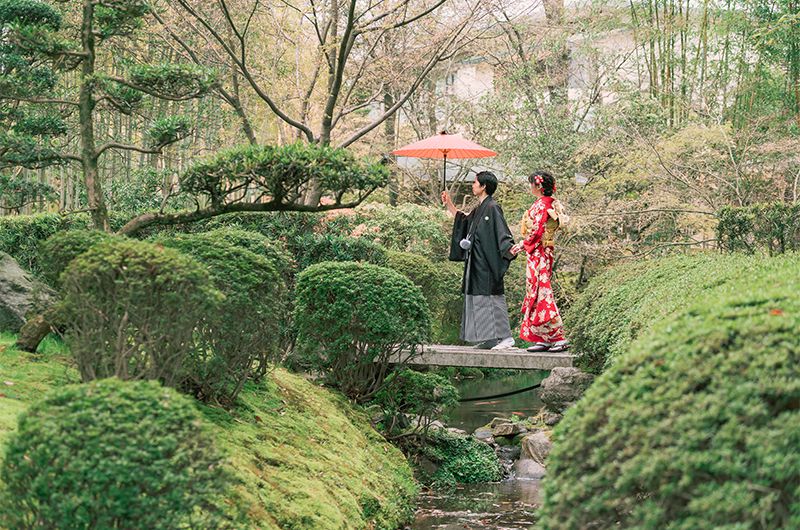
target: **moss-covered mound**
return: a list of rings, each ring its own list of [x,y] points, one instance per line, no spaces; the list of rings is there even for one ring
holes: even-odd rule
[[[734,289],[732,282],[743,280],[766,263],[764,256],[722,255],[709,253],[649,260],[616,267],[595,278],[570,307],[565,316],[566,327],[575,352],[581,354],[576,365],[587,372],[600,373],[618,356],[625,351],[633,340],[669,315],[682,313],[693,302],[705,299],[711,291],[728,284]]]
[[[556,443],[550,457],[542,516],[543,529],[603,528],[726,529],[800,528],[800,333],[800,255],[762,260],[743,277],[708,290],[700,301],[650,327],[592,386],[554,432]],[[707,261],[706,276],[716,275],[715,261]]]
[[[371,427],[365,415],[351,406],[345,399],[278,368],[261,384],[248,384],[239,396],[237,407],[231,411],[200,405],[202,414],[209,424],[216,444],[227,456],[240,483],[237,501],[249,513],[250,529],[291,529],[398,528],[412,515],[412,502],[416,489],[411,470],[401,452],[384,441]],[[14,336],[3,334],[0,338],[0,381],[4,382],[0,399],[0,459],[9,433],[16,428],[16,416],[52,388],[79,381],[77,371],[71,367],[68,352],[56,343],[47,342],[36,356],[13,349]]]
[[[204,413],[217,430],[217,440],[230,454],[237,472],[244,481],[243,497],[249,504],[249,510],[258,528],[309,529],[368,528],[385,529],[396,528],[412,516],[411,503],[417,491],[411,470],[401,452],[389,444],[372,428],[364,414],[352,408],[346,399],[312,384],[300,377],[279,369],[270,374],[266,383],[248,386],[240,395],[238,407],[232,413],[216,408],[205,408]]]

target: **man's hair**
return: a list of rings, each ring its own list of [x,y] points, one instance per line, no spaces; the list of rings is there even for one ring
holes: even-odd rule
[[[476,178],[481,185],[485,186],[485,190],[488,195],[492,195],[496,190],[498,185],[498,181],[496,176],[492,173],[488,171],[482,171],[476,174]]]

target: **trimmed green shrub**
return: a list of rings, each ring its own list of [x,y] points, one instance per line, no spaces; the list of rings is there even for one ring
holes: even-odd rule
[[[425,297],[431,312],[432,320],[432,339],[434,343],[453,343],[459,340],[461,312],[463,303],[461,287],[463,264],[450,262],[433,262],[425,256],[404,252],[388,251],[386,266],[404,275],[420,288]]]
[[[443,430],[432,430],[425,444],[419,453],[438,466],[437,470],[429,478],[436,487],[452,486],[459,484],[477,483],[499,481],[502,477],[502,472],[499,461],[492,447],[470,436],[457,435]]]
[[[110,240],[113,236],[102,231],[78,229],[58,232],[41,243],[39,253],[39,265],[42,270],[42,276],[51,286],[60,287],[59,277],[71,261],[91,248],[96,244]]]
[[[545,483],[541,525],[545,529],[599,528],[732,529],[800,528],[800,380],[800,256],[794,254],[765,260],[746,276],[708,291],[702,299],[651,327],[593,385],[556,428]]]
[[[739,255],[725,256],[713,253],[648,260],[616,267],[594,278],[565,314],[564,319],[567,333],[575,351],[580,354],[576,364],[585,371],[600,373],[625,351],[631,342],[655,323],[672,314],[683,311],[689,303],[701,300],[708,295],[709,290],[738,278],[745,278],[764,260],[755,256]]]
[[[201,353],[197,343],[196,330],[203,322],[206,315],[215,312],[222,296],[212,285],[207,271],[196,261],[173,250],[148,243],[131,240],[113,240],[96,245],[73,260],[61,276],[65,320],[68,326],[66,340],[77,362],[82,379],[86,381],[114,376],[124,379],[157,379],[168,386],[177,386],[185,382],[187,365]]]
[[[447,378],[437,374],[428,372],[420,372],[408,369],[404,369],[393,373],[387,377],[383,386],[375,395],[374,403],[383,409],[385,430],[391,434],[408,427],[408,423],[405,419],[407,414],[417,416],[417,422],[411,425],[414,430],[421,430],[426,434],[432,421],[443,418],[447,411],[458,404],[459,395],[458,391]]]
[[[260,233],[237,228],[218,228],[205,233],[205,237],[211,240],[222,240],[234,246],[248,250],[264,258],[285,278],[290,278],[296,266],[293,258],[282,241],[272,239]]]
[[[242,241],[242,234],[221,229],[213,232],[197,234],[181,235],[159,240],[161,244],[177,250],[197,260],[208,269],[213,284],[225,296],[213,312],[205,316],[204,337],[208,343],[189,371],[189,380],[185,383],[194,394],[201,399],[232,403],[249,377],[261,377],[267,370],[269,361],[277,352],[280,335],[279,323],[286,297],[286,284],[273,263],[262,256],[228,242],[232,240]]]
[[[752,253],[759,251],[765,251],[772,255],[800,249],[800,204],[771,203],[742,207],[725,207],[718,212],[717,239],[720,247],[730,252],[740,251]]]
[[[8,440],[1,475],[5,490],[0,498],[0,519],[6,528],[57,528],[62,529],[117,528],[180,529],[185,528],[233,528],[232,520],[225,513],[224,501],[231,496],[232,479],[191,401],[176,392],[153,381],[123,382],[115,378],[86,384],[70,385],[54,391],[21,415],[17,430]]]
[[[314,264],[327,261],[331,262],[360,261],[378,265],[385,265],[387,260],[386,251],[383,247],[367,239],[325,234],[311,234],[300,236],[290,243],[298,265],[298,269],[302,270]]]
[[[405,277],[390,269],[369,264],[349,262],[324,262],[310,267],[298,275],[296,288],[294,316],[298,333],[298,362],[307,367],[322,372],[328,383],[339,389],[349,397],[363,401],[374,394],[383,382],[391,356],[402,351],[411,351],[430,338],[430,315],[426,302],[419,289]]]

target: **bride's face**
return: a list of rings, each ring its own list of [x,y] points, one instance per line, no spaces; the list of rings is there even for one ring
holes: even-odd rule
[[[534,183],[530,183],[530,185],[531,193],[536,197],[541,197],[543,194],[542,190]]]

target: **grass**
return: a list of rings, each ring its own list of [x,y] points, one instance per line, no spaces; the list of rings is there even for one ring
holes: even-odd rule
[[[275,369],[263,382],[251,384],[241,393],[237,407],[231,410],[198,404],[219,445],[227,454],[240,483],[235,501],[248,513],[252,529],[340,529],[359,528],[382,529],[398,528],[413,515],[413,500],[418,490],[411,469],[401,452],[372,429],[364,412],[354,407],[343,397],[282,369]],[[58,341],[48,340],[37,355],[20,352],[13,347],[14,335],[2,334],[0,341],[0,456],[6,438],[16,429],[16,417],[49,389],[80,381],[66,347]]]

